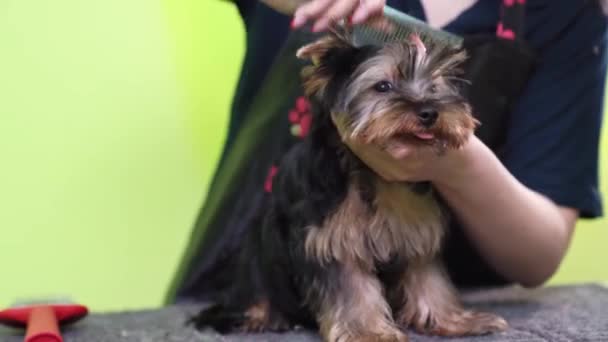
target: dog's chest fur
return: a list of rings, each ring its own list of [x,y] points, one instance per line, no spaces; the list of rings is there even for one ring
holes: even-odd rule
[[[338,208],[326,219],[321,227],[310,227],[306,241],[306,254],[326,263],[334,260],[343,263],[355,263],[372,271],[377,264],[389,263],[396,258],[411,261],[426,261],[434,257],[439,250],[444,232],[442,213],[438,203],[432,193],[420,194],[413,191],[407,184],[389,183],[375,178],[371,198],[367,198],[354,181],[349,189],[347,196]]]

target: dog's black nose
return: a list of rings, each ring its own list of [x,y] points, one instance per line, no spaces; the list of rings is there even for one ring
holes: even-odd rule
[[[426,127],[429,127],[433,125],[436,121],[439,115],[437,111],[433,109],[423,109],[419,111],[417,115],[420,122],[420,123]]]

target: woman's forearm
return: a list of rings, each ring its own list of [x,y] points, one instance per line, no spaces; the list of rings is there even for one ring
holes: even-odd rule
[[[488,148],[474,136],[469,143],[454,158],[459,158],[460,168],[435,182],[436,187],[461,222],[466,233],[489,263],[500,273],[507,278],[526,287],[537,286],[545,282],[557,269],[568,247],[572,231],[578,215],[575,210],[559,207],[546,197],[529,189],[515,179]]]

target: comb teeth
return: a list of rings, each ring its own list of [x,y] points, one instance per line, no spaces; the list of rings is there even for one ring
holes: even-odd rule
[[[463,39],[458,36],[442,30],[438,30],[433,28],[426,23],[385,5],[384,12],[384,17],[393,28],[388,32],[368,24],[357,25],[353,28],[352,35],[353,42],[355,46],[372,45],[382,45],[389,42],[408,40],[411,34],[418,34],[423,41],[443,45],[451,46],[458,48],[462,46]]]

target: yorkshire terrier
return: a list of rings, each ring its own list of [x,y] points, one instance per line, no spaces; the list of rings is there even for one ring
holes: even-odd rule
[[[443,270],[439,256],[446,225],[445,211],[431,187],[416,183],[390,182],[379,176],[350,150],[346,141],[372,144],[382,149],[410,146],[433,149],[438,152],[461,147],[478,126],[459,87],[461,67],[466,58],[465,51],[423,41],[416,34],[409,40],[377,46],[355,47],[347,31],[334,29],[330,34],[299,49],[297,57],[311,62],[302,71],[304,91],[314,106],[312,129],[305,140],[292,148],[283,159],[279,172],[275,175],[272,195],[260,216],[260,224],[253,227],[233,256],[231,272],[236,272],[238,278],[213,303],[192,319],[199,330],[210,326],[221,333],[238,332],[281,331],[298,327],[317,329],[325,341],[408,341],[406,330],[411,328],[421,333],[448,336],[478,335],[506,330],[507,322],[494,314],[466,310],[460,303],[456,292]]]

